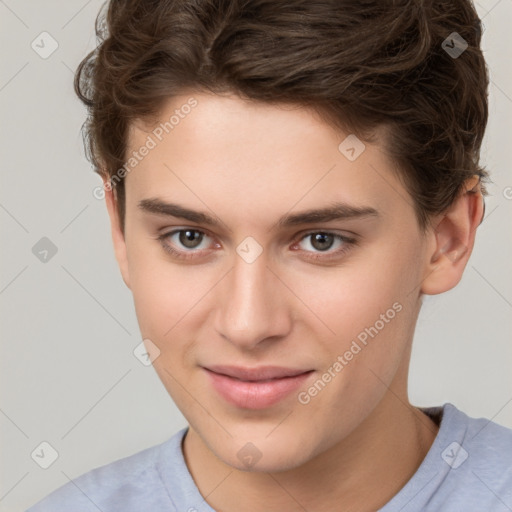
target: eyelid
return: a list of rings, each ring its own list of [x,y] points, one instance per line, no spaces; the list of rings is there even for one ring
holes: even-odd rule
[[[177,260],[190,260],[195,259],[197,255],[205,251],[207,249],[193,250],[181,250],[174,248],[172,244],[166,243],[166,239],[170,238],[171,236],[181,232],[189,230],[198,232],[210,238],[214,238],[205,231],[205,230],[193,227],[177,227],[167,232],[159,234],[155,237],[160,243],[163,250]]]
[[[314,229],[311,229],[303,231],[294,236],[296,240],[301,240],[307,236],[314,234],[320,233],[327,234],[334,236],[338,236],[347,241],[351,240],[356,241],[359,237],[354,233],[350,232],[350,235],[338,232],[337,230],[330,228],[318,228]]]
[[[157,239],[162,241],[168,238],[181,232],[188,231],[192,231],[197,232],[210,239],[214,240],[216,238],[210,234],[206,230],[194,227],[179,227],[171,230],[167,232],[161,234],[156,237]],[[192,249],[182,252],[200,252],[202,249],[197,250]],[[217,241],[217,245],[219,245]]]
[[[358,236],[354,233],[347,235],[339,233],[333,230],[319,228],[302,231],[295,235],[292,240],[294,244],[313,234],[322,233],[331,235],[348,242],[357,242]],[[166,238],[180,232],[189,230],[198,232],[210,238],[216,238],[204,229],[191,226],[185,226],[183,227],[176,227],[167,232],[161,234],[156,238]]]
[[[294,237],[292,245],[296,245],[309,236],[320,233],[331,235],[344,244],[341,248],[331,252],[301,250],[301,252],[309,254],[306,258],[314,260],[321,260],[327,262],[331,259],[338,258],[358,243],[358,237],[353,232],[351,237],[332,230],[317,228],[301,232]],[[216,238],[209,234],[208,231],[198,227],[185,226],[176,228],[158,235],[155,239],[159,240],[164,250],[179,259],[191,259],[209,249],[198,249],[182,250],[176,249],[169,244],[165,244],[165,240],[171,236],[181,232],[189,230],[198,232],[212,239]],[[215,241],[217,246],[221,245]]]
[[[309,236],[320,233],[330,235],[342,243],[341,247],[335,250],[331,251],[330,248],[326,251],[310,251],[299,249],[302,253],[307,254],[306,259],[326,263],[328,263],[332,260],[336,261],[343,257],[345,254],[358,244],[358,237],[354,236],[349,236],[326,229],[320,229],[316,228],[302,233],[296,237],[296,241],[291,246],[296,246]]]

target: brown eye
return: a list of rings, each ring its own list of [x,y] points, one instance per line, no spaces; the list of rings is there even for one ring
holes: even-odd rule
[[[312,260],[321,262],[325,262],[342,258],[354,247],[357,245],[357,240],[353,238],[338,233],[322,231],[310,231],[302,236],[299,242],[293,246],[292,250],[300,250],[303,256]]]
[[[316,250],[323,251],[327,250],[331,248],[334,242],[334,237],[332,234],[319,232],[319,233],[310,234],[309,236],[311,241],[311,244]]]
[[[204,255],[205,250],[212,246],[212,238],[202,231],[193,229],[184,228],[160,235],[157,238],[164,249],[166,251],[176,257],[190,258],[197,257],[200,255]]]
[[[197,248],[199,246],[203,239],[204,234],[202,232],[195,230],[180,230],[179,233],[179,241],[182,246],[191,249]]]

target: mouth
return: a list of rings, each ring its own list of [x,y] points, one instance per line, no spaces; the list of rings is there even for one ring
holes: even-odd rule
[[[254,382],[267,381],[289,377],[293,377],[312,371],[311,369],[303,369],[274,366],[263,366],[255,368],[230,366],[226,365],[205,366],[205,369],[215,373],[243,381]]]
[[[274,367],[263,367],[255,369],[228,367],[203,367],[211,386],[224,401],[238,408],[258,410],[265,409],[282,401],[306,382],[314,372],[314,370],[302,370]]]

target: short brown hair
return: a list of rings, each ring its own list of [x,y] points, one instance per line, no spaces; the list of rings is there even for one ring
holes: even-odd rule
[[[466,180],[476,174],[485,180],[489,175],[479,164],[480,148],[488,117],[487,91],[489,82],[487,69],[480,47],[482,26],[471,0],[115,0],[104,6],[95,23],[100,45],[80,63],[75,76],[75,90],[90,112],[83,128],[88,157],[102,177],[110,179],[125,164],[128,130],[131,121],[148,119],[157,114],[164,101],[187,90],[237,94],[242,97],[268,103],[289,103],[312,108],[331,124],[354,133],[363,141],[371,141],[376,128],[385,127],[386,141],[385,148],[396,164],[398,173],[412,197],[420,227],[425,228],[431,215],[443,212],[461,192]],[[124,229],[125,203],[124,180],[114,184],[121,221]],[[459,55],[450,54],[446,49],[455,47],[454,37],[468,47]]]

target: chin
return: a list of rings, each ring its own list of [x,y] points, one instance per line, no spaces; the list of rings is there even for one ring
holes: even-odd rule
[[[240,471],[256,473],[265,472],[276,473],[294,469],[302,465],[315,456],[315,452],[319,451],[319,447],[314,445],[310,436],[306,436],[306,439],[284,429],[279,435],[275,432],[268,436],[268,432],[272,430],[267,428],[260,435],[253,435],[249,433],[226,444],[210,444],[210,449],[226,464]]]

